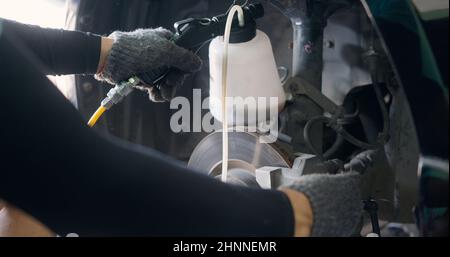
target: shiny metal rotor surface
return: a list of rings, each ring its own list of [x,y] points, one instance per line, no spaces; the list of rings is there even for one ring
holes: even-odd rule
[[[259,142],[258,135],[245,132],[229,132],[229,171],[241,171],[254,172],[256,168],[266,166],[289,167],[289,162],[287,157],[277,146],[277,144],[267,144]],[[188,164],[189,167],[212,176],[216,176],[221,173],[222,155],[222,132],[216,132],[204,138],[194,150]]]

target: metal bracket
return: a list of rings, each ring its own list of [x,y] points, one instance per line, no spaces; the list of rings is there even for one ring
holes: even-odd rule
[[[285,82],[284,87],[286,91],[296,95],[304,95],[311,99],[317,104],[326,112],[334,116],[340,117],[343,113],[343,109],[327,97],[319,90],[315,87],[303,79],[299,77],[292,77]]]
[[[287,185],[297,180],[301,177],[305,175],[314,174],[334,174],[343,169],[342,167],[345,165],[338,160],[331,160],[326,162],[322,162],[319,158],[313,155],[305,154],[296,158],[292,167],[293,168],[277,167],[263,167],[256,169],[255,174],[257,182],[261,188],[266,189],[275,189],[283,185]]]
[[[279,183],[279,180],[282,174],[282,168],[280,167],[263,167],[259,169],[255,170],[256,180],[261,188],[266,189],[275,189]]]

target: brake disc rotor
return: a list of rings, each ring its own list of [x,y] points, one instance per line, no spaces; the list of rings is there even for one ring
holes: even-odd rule
[[[282,153],[282,150],[278,147],[276,143],[272,144],[267,144],[259,142],[259,137],[255,134],[243,132],[229,132],[229,174],[237,173],[236,174],[250,173],[253,174],[257,168],[267,166],[290,167],[287,154]],[[204,138],[194,150],[189,161],[188,166],[201,172],[213,176],[218,176],[221,174],[222,158],[222,132],[216,132]]]

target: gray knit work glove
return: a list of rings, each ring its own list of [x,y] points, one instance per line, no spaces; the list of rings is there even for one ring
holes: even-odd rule
[[[183,84],[188,75],[200,70],[202,65],[201,59],[189,50],[179,47],[170,40],[173,35],[171,31],[161,28],[155,29],[141,29],[131,32],[124,32],[116,31],[109,36],[114,42],[103,69],[96,77],[98,80],[107,82],[114,85],[136,75],[151,71],[161,67],[170,67],[175,68],[160,85],[140,85],[139,89],[143,90],[148,92],[152,101],[158,102],[171,100],[174,96],[176,89]]]
[[[296,190],[306,195],[311,204],[313,212],[313,223],[311,236],[316,237],[332,237],[351,236],[354,232],[360,222],[363,211],[363,206],[360,189],[360,174],[352,172],[350,173],[335,175],[323,175],[319,174],[307,175],[303,177],[298,181],[287,187]]]

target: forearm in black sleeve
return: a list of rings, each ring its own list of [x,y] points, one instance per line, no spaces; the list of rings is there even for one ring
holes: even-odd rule
[[[59,29],[52,29],[23,24],[3,19],[0,19],[0,36],[5,37],[10,37],[13,42],[22,52],[36,57],[41,64],[41,70],[47,75],[84,74],[95,74],[97,70],[101,48],[101,38],[100,36],[78,31],[70,31]]]
[[[292,208],[286,196],[282,192],[252,189],[227,185],[206,176],[190,171],[170,158],[161,155],[150,149],[133,147],[126,143],[105,139],[86,126],[77,111],[35,67],[29,59],[16,49],[12,42],[0,39],[0,122],[0,197],[30,214],[61,235],[74,232],[84,236],[137,236],[144,235],[183,236],[288,236],[293,235],[294,221]]]

